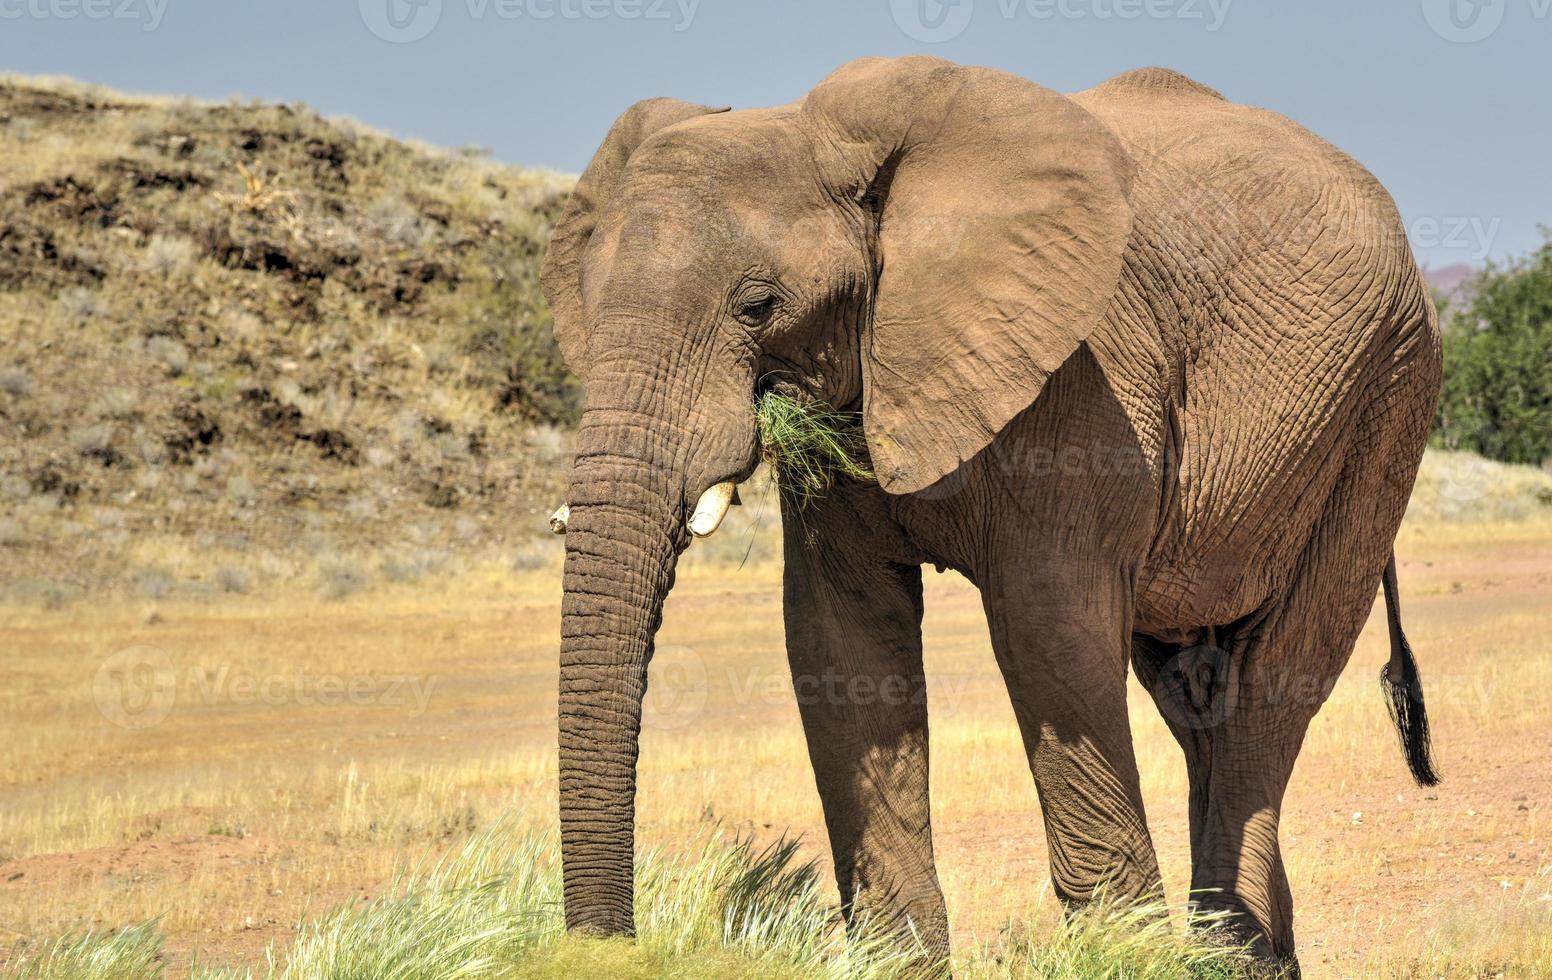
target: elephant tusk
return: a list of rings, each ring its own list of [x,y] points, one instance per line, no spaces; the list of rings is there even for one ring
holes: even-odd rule
[[[553,533],[560,535],[565,534],[569,523],[570,511],[569,504],[564,504],[550,516],[549,525]]]
[[[736,490],[735,484],[731,481],[718,484],[705,491],[699,498],[688,524],[690,531],[697,537],[707,537],[717,530],[727,513]]]

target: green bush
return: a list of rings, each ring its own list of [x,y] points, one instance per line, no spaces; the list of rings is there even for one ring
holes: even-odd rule
[[[1445,303],[1440,313],[1443,326],[1444,384],[1435,427],[1435,442],[1446,448],[1470,450],[1502,462],[1539,465],[1552,457],[1552,243],[1551,239],[1534,253],[1501,267],[1490,265],[1474,282],[1468,302],[1454,309]]]

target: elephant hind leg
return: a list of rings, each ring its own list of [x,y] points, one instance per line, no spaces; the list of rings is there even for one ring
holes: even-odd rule
[[[1292,896],[1281,853],[1278,833],[1283,798],[1308,726],[1333,689],[1372,607],[1395,525],[1388,526],[1383,541],[1344,506],[1323,516],[1290,589],[1268,608],[1213,631],[1214,638],[1188,647],[1138,636],[1133,642],[1133,659],[1140,681],[1147,687],[1185,754],[1189,779],[1193,901],[1199,910],[1226,912],[1230,937],[1248,942],[1259,956],[1296,972]]]
[[[1224,910],[1238,919],[1237,931],[1263,956],[1296,969],[1291,893],[1280,852],[1278,826],[1284,793],[1309,724],[1331,692],[1372,609],[1405,508],[1432,414],[1426,349],[1415,346],[1400,351],[1359,420],[1342,456],[1343,468],[1281,594],[1244,619],[1214,630],[1214,640],[1188,647],[1143,637],[1134,639],[1132,660],[1185,753],[1189,775],[1194,897],[1201,907]]]
[[[1135,638],[1133,658],[1139,680],[1149,691],[1184,752],[1187,765],[1192,862],[1191,901],[1197,911],[1226,914],[1227,920],[1218,926],[1232,942],[1248,944],[1261,958],[1286,966],[1296,965],[1291,892],[1283,865],[1278,834],[1282,798],[1312,710],[1285,700],[1287,678],[1274,678],[1235,632],[1215,630],[1217,641],[1178,646],[1146,637]]]

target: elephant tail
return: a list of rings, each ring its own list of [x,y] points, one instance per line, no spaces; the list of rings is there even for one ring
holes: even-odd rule
[[[1395,556],[1393,551],[1386,564],[1383,576],[1383,589],[1386,602],[1391,651],[1389,661],[1381,673],[1381,687],[1386,697],[1391,718],[1397,729],[1408,766],[1416,782],[1421,786],[1434,786],[1440,781],[1432,757],[1431,741],[1420,676],[1415,658],[1401,625]]]

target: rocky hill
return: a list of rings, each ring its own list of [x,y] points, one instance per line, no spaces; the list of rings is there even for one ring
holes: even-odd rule
[[[475,547],[524,563],[556,497],[578,391],[560,363],[536,277],[545,240],[570,185],[565,178],[498,165],[476,151],[448,151],[402,142],[297,105],[149,100],[69,83],[0,77],[0,599],[57,604],[102,588],[157,596],[180,590],[235,591],[300,580],[341,595],[377,579],[406,580],[429,574]]]

